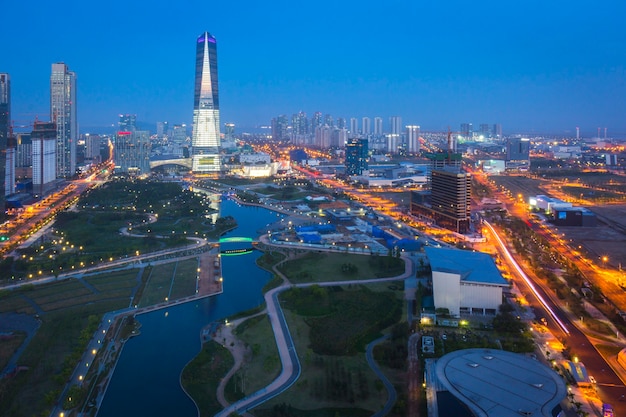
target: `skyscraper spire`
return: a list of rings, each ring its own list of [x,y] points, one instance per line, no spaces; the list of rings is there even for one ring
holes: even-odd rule
[[[216,38],[206,32],[198,37],[196,47],[196,66],[192,142],[192,171],[200,173],[217,172],[221,171],[220,154],[220,133],[219,102],[217,68],[217,51]]]

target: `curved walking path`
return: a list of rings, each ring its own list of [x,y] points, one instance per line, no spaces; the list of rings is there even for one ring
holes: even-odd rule
[[[364,280],[354,280],[307,283],[290,285],[284,275],[274,269],[283,279],[286,283],[269,291],[264,294],[268,314],[275,338],[282,367],[281,372],[277,378],[264,388],[228,406],[215,416],[226,417],[233,413],[241,413],[249,410],[263,403],[285,391],[297,380],[301,372],[301,367],[289,329],[277,295],[284,291],[295,287],[302,288],[315,285],[324,286],[332,286],[393,281],[405,279],[412,275],[412,264],[410,260],[405,258],[405,272],[401,275],[394,277]],[[385,411],[387,404],[381,412]],[[382,379],[384,384],[386,379]],[[391,403],[395,402],[395,397]],[[385,414],[375,414],[381,416]]]
[[[226,385],[233,375],[239,370],[243,363],[247,348],[244,344],[238,337],[234,335],[234,331],[240,323],[262,314],[266,314],[266,310],[253,315],[244,317],[233,321],[219,327],[213,338],[214,341],[221,344],[230,351],[234,359],[234,364],[225,376],[221,379],[217,389],[217,398],[220,404],[224,407],[227,407],[231,404],[226,400],[224,392]]]
[[[387,415],[393,406],[397,398],[397,392],[391,383],[378,366],[373,357],[373,350],[375,346],[381,343],[389,338],[389,335],[387,334],[369,343],[366,350],[366,359],[370,367],[383,383],[387,391],[388,395],[387,401],[382,409],[373,415],[373,417],[381,417]]]

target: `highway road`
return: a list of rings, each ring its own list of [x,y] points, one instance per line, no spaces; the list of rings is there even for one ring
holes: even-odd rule
[[[528,277],[517,263],[502,240],[492,226],[487,223],[498,243],[499,249],[513,270],[517,272],[518,279],[516,281],[520,287],[525,288],[525,294],[534,309],[537,317],[545,317],[552,332],[570,349],[571,353],[577,357],[580,362],[584,363],[590,375],[594,376],[597,382],[598,395],[603,402],[612,404],[616,415],[626,415],[626,403],[623,396],[626,392],[626,387],[620,377],[607,361],[600,354],[586,335],[578,326],[577,320],[562,309],[558,301],[554,299],[553,295]]]

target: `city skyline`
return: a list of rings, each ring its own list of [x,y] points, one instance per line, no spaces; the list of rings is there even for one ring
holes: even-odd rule
[[[61,10],[52,4],[6,4],[3,10],[8,19],[0,34],[9,41],[0,71],[11,75],[13,119],[18,123],[47,118],[49,100],[47,86],[50,64],[63,61],[79,75],[78,94],[80,132],[115,124],[118,113],[136,113],[139,120],[151,123],[162,121],[191,124],[194,70],[189,58],[193,55],[192,42],[204,30],[210,31],[220,44],[221,120],[245,127],[268,125],[276,115],[318,111],[347,119],[401,116],[406,123],[420,125],[423,130],[440,130],[466,122],[503,124],[506,133],[551,133],[573,136],[578,125],[582,136],[596,136],[596,129],[607,127],[609,136],[626,137],[626,122],[622,121],[626,102],[625,66],[626,35],[620,29],[619,17],[626,11],[626,5],[614,0],[590,7],[581,1],[544,3],[537,1],[513,6],[490,0],[471,5],[460,1],[423,4],[395,1],[381,8],[379,3],[346,1],[339,4],[322,1],[315,10],[300,13],[285,1],[241,6],[219,2],[208,5],[193,0],[177,7],[162,1],[128,4],[116,1],[97,13],[87,4],[73,0]],[[19,59],[31,45],[41,43],[41,33],[50,33],[56,41],[26,59]],[[119,10],[140,19],[120,30]],[[24,30],[21,16],[27,16],[32,30]]]

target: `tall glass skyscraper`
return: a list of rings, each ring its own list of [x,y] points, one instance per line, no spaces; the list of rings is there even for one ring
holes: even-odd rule
[[[197,39],[196,58],[196,66],[192,139],[192,172],[204,173],[219,172],[221,168],[220,157],[220,133],[219,102],[217,68],[217,52],[216,39],[206,31]]]
[[[7,147],[9,140],[9,134],[11,121],[10,106],[11,102],[10,87],[10,81],[9,74],[5,73],[0,73],[0,187],[0,221],[4,219],[5,214],[5,196],[8,184],[5,185],[6,178],[5,173],[5,168],[7,160]]]
[[[53,63],[52,68],[50,82],[50,118],[56,125],[57,130],[56,163],[56,178],[70,178],[76,173],[76,146],[78,138],[77,104],[76,101],[76,74],[70,71],[67,65],[63,63]]]

